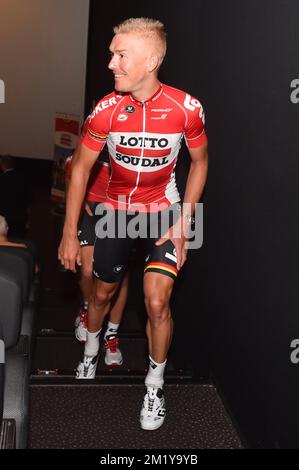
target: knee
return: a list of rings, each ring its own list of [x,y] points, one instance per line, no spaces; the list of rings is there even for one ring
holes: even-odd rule
[[[166,320],[170,314],[169,309],[169,301],[168,297],[159,295],[155,293],[151,295],[145,296],[145,302],[149,319],[152,323],[160,323]]]
[[[113,296],[114,292],[113,290],[102,288],[98,288],[93,292],[92,296],[92,300],[96,308],[97,307],[102,307],[109,304],[110,301]]]

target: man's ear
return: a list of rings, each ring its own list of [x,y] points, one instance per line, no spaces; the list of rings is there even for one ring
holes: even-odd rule
[[[160,60],[158,56],[156,55],[152,55],[149,60],[148,64],[148,68],[149,72],[153,72],[154,71],[158,68],[160,64]]]

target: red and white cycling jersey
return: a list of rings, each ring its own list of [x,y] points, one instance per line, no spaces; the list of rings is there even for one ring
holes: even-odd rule
[[[109,158],[106,158],[101,155],[101,159],[97,160],[92,169],[91,172],[87,187],[86,196],[86,200],[93,202],[104,202],[106,199],[106,192],[110,177],[110,169]],[[69,181],[71,173],[72,156],[67,158],[65,165],[65,180]],[[81,143],[85,136],[88,129],[89,123],[89,116],[85,121],[82,130],[81,135],[77,143],[78,146]]]
[[[117,209],[155,211],[153,203],[169,206],[180,200],[175,179],[175,167],[183,135],[189,148],[199,147],[207,141],[204,129],[204,116],[203,109],[199,101],[183,91],[161,84],[158,90],[150,99],[144,102],[137,101],[131,94],[117,95],[115,91],[99,101],[94,110],[89,117],[89,126],[85,136],[82,141],[83,145],[95,151],[101,151],[107,141],[110,158],[111,168],[111,175],[107,191],[107,202]],[[119,202],[120,195],[122,203]],[[137,206],[141,203],[142,207]]]

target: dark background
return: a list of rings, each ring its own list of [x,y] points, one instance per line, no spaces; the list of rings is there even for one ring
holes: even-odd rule
[[[177,354],[184,355],[193,363],[199,377],[211,374],[241,430],[252,447],[299,447],[298,419],[299,366],[290,363],[291,341],[299,336],[298,241],[299,227],[297,212],[299,170],[298,165],[298,121],[299,107],[290,102],[290,82],[299,76],[298,52],[299,48],[299,3],[295,0],[225,0],[190,0],[179,3],[167,1],[151,1],[147,6],[137,1],[115,1],[104,9],[102,1],[92,0],[91,5],[86,97],[86,115],[94,102],[113,89],[111,73],[105,67],[109,60],[108,49],[112,36],[112,27],[131,15],[156,17],[165,23],[168,31],[168,53],[161,71],[161,81],[185,90],[200,99],[206,111],[210,163],[209,178],[204,197],[205,224],[204,247],[190,253],[188,264],[178,284],[173,308],[176,324],[174,347]],[[178,177],[182,191],[188,167],[188,156],[183,149],[178,168]]]

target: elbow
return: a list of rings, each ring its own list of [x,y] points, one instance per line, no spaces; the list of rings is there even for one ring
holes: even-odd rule
[[[88,181],[88,180],[90,173],[90,169],[83,166],[76,162],[72,168],[70,182],[76,181],[80,181],[80,182],[84,181]]]

